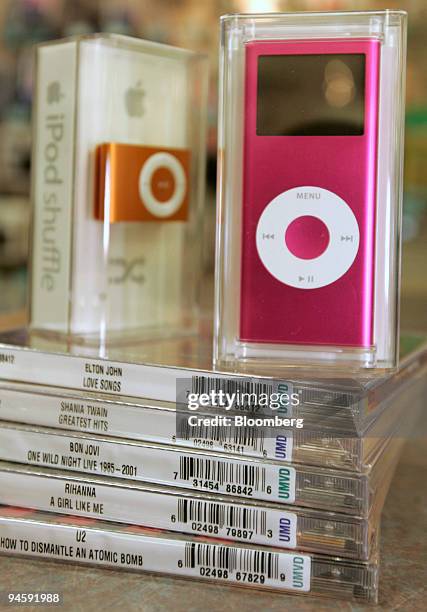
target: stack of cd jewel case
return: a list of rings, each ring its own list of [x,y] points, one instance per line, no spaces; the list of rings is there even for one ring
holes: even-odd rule
[[[401,448],[415,418],[424,390],[427,367],[427,345],[422,337],[405,339],[402,362],[397,372],[353,377],[288,370],[273,374],[246,372],[233,373],[213,371],[209,356],[209,339],[164,341],[150,347],[114,348],[101,359],[94,349],[46,342],[20,331],[0,336],[0,543],[1,553],[91,564],[111,568],[152,572],[235,585],[364,601],[377,601],[379,564],[378,545],[381,512]],[[290,427],[261,428],[256,420],[265,414],[258,406],[229,410],[229,417],[245,416],[244,425],[232,427],[218,420],[226,411],[208,405],[189,412],[189,395],[222,388],[237,391],[285,391],[296,401],[279,407],[276,414],[289,419]]]

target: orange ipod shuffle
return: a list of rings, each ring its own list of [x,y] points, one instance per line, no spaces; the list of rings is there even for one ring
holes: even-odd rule
[[[187,221],[189,208],[190,152],[184,149],[161,148],[115,143],[103,143],[96,148],[95,179],[95,195],[94,212],[95,218],[102,221],[108,216],[110,223],[137,221]]]

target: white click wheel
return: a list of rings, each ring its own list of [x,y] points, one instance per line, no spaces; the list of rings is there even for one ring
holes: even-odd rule
[[[180,207],[184,199],[186,192],[187,184],[185,173],[181,163],[177,158],[170,154],[165,152],[159,152],[150,156],[142,167],[139,179],[139,190],[141,199],[144,201],[146,207],[154,216],[162,218],[172,216]]]
[[[352,265],[358,252],[360,236],[358,224],[353,212],[346,202],[333,192],[321,188],[304,186],[285,191],[272,200],[265,208],[259,220],[256,233],[256,243],[259,256],[266,269],[279,281],[290,286],[303,289],[315,289],[329,285],[344,275]]]

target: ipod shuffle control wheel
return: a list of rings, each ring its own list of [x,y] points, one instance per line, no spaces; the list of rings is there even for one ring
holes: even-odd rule
[[[139,178],[139,194],[149,212],[156,217],[164,218],[172,216],[180,207],[185,197],[187,182],[184,170],[179,160],[171,154],[163,152],[152,154],[142,166]]]

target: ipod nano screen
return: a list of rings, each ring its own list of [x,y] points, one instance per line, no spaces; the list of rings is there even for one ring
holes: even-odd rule
[[[324,54],[320,55],[261,55],[258,60],[257,123],[257,136],[360,136],[364,134],[365,68],[365,54]]]

